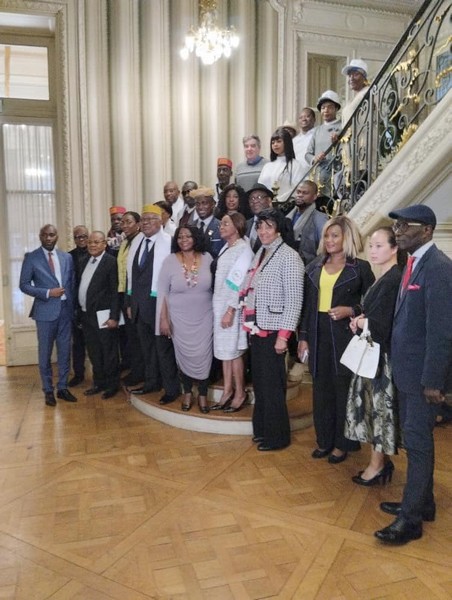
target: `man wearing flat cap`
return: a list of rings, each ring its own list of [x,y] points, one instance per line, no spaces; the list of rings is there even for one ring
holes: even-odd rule
[[[131,266],[128,263],[128,290],[127,295],[128,315],[137,325],[139,340],[144,359],[145,375],[143,386],[130,392],[139,395],[159,391],[163,384],[164,394],[160,400],[160,404],[166,404],[175,400],[180,394],[174,351],[171,339],[165,336],[156,335],[158,280],[163,261],[171,252],[171,236],[162,230],[161,208],[152,203],[143,207],[140,224],[143,237],[133,257]]]
[[[437,220],[434,212],[426,205],[413,205],[406,208],[396,209],[388,214],[394,221],[393,228],[398,246],[409,253],[408,263],[403,275],[395,310],[391,344],[391,358],[394,380],[398,393],[400,420],[408,461],[406,482],[401,502],[384,502],[380,504],[381,511],[397,516],[396,520],[386,528],[375,532],[375,536],[383,542],[391,544],[403,544],[422,537],[423,521],[435,521],[436,507],[433,492],[434,450],[433,429],[438,408],[452,388],[452,261],[431,241]]]

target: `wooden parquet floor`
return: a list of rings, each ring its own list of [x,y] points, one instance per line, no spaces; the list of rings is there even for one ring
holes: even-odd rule
[[[337,466],[309,458],[315,441],[312,428],[294,433],[292,447],[277,453],[258,453],[249,438],[197,433],[175,429],[145,417],[128,404],[122,393],[110,401],[84,397],[77,387],[78,404],[59,402],[56,409],[45,408],[36,367],[0,368],[0,599],[22,600],[158,600],[357,599],[452,599],[452,464],[451,427],[436,428],[437,458],[436,481],[437,521],[425,525],[423,539],[398,548],[381,546],[372,533],[392,520],[377,508],[382,500],[399,500],[404,483],[405,455],[395,457],[396,470],[391,485],[367,489],[354,485],[349,478],[366,464],[367,448]]]

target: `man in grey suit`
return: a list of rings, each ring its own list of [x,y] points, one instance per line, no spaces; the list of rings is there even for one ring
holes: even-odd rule
[[[46,406],[56,406],[52,376],[51,357],[54,344],[56,341],[58,370],[57,397],[69,402],[77,402],[76,398],[67,390],[70,365],[71,332],[73,313],[74,275],[73,260],[71,255],[55,248],[58,238],[57,228],[50,224],[42,226],[39,235],[42,246],[25,255],[20,276],[20,288],[23,293],[34,297],[34,302],[29,316],[36,321],[38,341],[39,366]]]
[[[397,517],[391,525],[374,533],[376,537],[383,542],[393,544],[403,544],[422,537],[422,522],[435,520],[436,508],[433,492],[434,450],[433,428],[438,407],[445,399],[445,395],[451,388],[452,353],[452,261],[431,241],[437,220],[434,212],[426,205],[414,205],[388,213],[395,221],[393,228],[399,248],[409,253],[408,263],[404,273],[395,310],[391,344],[391,357],[394,381],[398,392],[400,420],[408,461],[406,482],[402,502],[382,502],[380,509]]]

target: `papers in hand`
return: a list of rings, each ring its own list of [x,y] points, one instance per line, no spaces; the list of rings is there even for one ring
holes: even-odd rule
[[[107,309],[103,310],[96,311],[97,319],[99,328],[107,328],[106,321],[110,320],[110,310]],[[125,323],[123,314],[122,312],[120,313],[119,326],[126,324]]]

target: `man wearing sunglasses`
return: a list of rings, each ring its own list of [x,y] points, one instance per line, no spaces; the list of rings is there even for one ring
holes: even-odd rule
[[[391,346],[391,357],[394,381],[398,392],[400,422],[408,461],[406,482],[401,502],[382,502],[379,507],[385,512],[396,516],[396,520],[385,528],[374,533],[380,541],[392,544],[403,544],[421,537],[423,521],[435,521],[436,508],[433,491],[434,451],[433,429],[438,408],[445,399],[445,394],[452,389],[452,261],[436,247],[432,239],[437,217],[427,205],[413,205],[388,213],[395,220],[393,227],[398,247],[409,254],[408,262],[403,275],[395,310]]]

